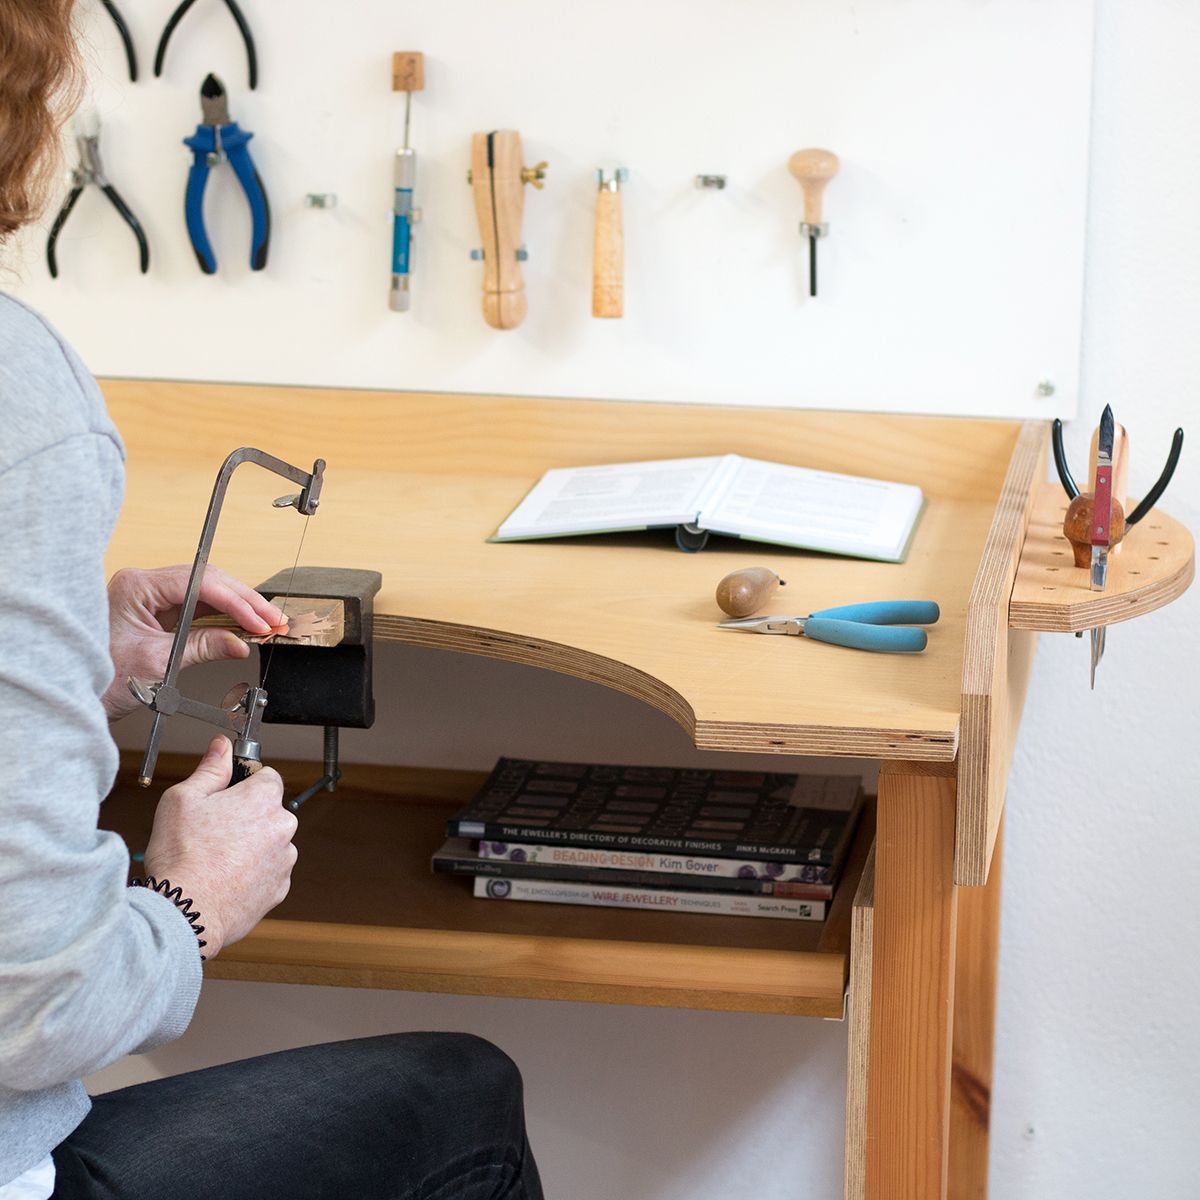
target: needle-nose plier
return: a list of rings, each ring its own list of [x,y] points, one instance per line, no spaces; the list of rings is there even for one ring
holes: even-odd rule
[[[760,616],[721,621],[719,627],[771,634],[799,635],[832,644],[870,651],[898,653],[917,653],[927,648],[926,630],[909,626],[935,624],[940,618],[939,606],[934,601],[880,601],[840,606],[819,611],[808,616]]]
[[[253,270],[261,270],[266,266],[270,229],[269,206],[262,182],[249,153],[248,144],[254,135],[229,120],[226,90],[220,80],[210,73],[204,81],[200,91],[203,120],[193,135],[183,141],[193,152],[193,164],[189,171],[185,200],[185,215],[189,236],[201,269],[207,274],[215,274],[217,263],[206,232],[203,216],[203,201],[210,168],[224,161],[231,165],[247,198],[252,220],[250,264]]]
[[[135,235],[138,244],[141,271],[144,275],[149,269],[149,247],[143,227],[105,175],[100,155],[99,144],[100,121],[94,114],[78,119],[75,125],[79,162],[72,172],[72,186],[53,223],[47,243],[47,262],[52,278],[58,278],[57,243],[64,226],[86,186],[91,183],[100,188]]]
[[[238,28],[246,48],[248,61],[249,87],[253,90],[257,87],[258,67],[255,43],[248,23],[236,0],[225,0],[226,6]],[[154,76],[161,76],[168,43],[176,27],[194,4],[196,0],[182,0],[168,20],[164,28],[157,48],[154,65]]]

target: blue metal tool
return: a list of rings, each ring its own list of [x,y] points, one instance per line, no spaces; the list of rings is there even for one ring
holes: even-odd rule
[[[927,644],[927,631],[910,626],[935,624],[941,615],[938,605],[932,601],[882,601],[840,606],[819,611],[808,616],[760,616],[720,621],[720,628],[772,634],[799,635],[831,644],[876,652],[913,653],[923,651]]]
[[[269,207],[262,181],[251,158],[248,145],[253,135],[229,120],[226,90],[216,75],[208,74],[200,90],[203,119],[193,136],[184,139],[184,144],[193,151],[193,164],[189,171],[185,201],[185,214],[189,237],[201,268],[207,275],[216,273],[217,262],[206,232],[203,215],[203,202],[210,169],[227,160],[239,181],[249,204],[252,221],[250,263],[252,270],[261,270],[266,266],[270,231]]]
[[[406,51],[393,54],[393,90],[405,92],[404,140],[402,148],[396,151],[394,170],[392,259],[389,305],[393,311],[406,312],[411,306],[410,282],[413,266],[413,226],[421,219],[421,211],[413,205],[417,174],[417,156],[409,141],[412,100],[412,93],[424,88],[424,66],[422,52]]]

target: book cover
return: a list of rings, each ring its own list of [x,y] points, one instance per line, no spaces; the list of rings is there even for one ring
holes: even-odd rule
[[[474,895],[479,898],[514,900],[734,916],[778,918],[819,921],[826,917],[826,902],[700,892],[602,887],[564,882],[487,878],[475,878]]]
[[[740,859],[834,867],[848,844],[862,791],[858,777],[701,769],[546,762],[501,758],[475,799],[448,821],[447,836],[500,842],[530,842],[628,850],[651,850]]]
[[[640,852],[608,851],[567,847],[528,847],[536,853],[522,856],[520,848],[503,843],[481,843],[477,853],[468,839],[451,838],[431,857],[434,872],[481,877],[554,880],[628,888],[672,888],[691,891],[710,891],[811,900],[831,900],[833,886],[761,876],[757,868],[776,864],[755,864],[745,876],[662,871],[617,865],[618,861],[649,863],[669,856]],[[576,854],[588,859],[608,860],[602,865],[583,865],[569,861]],[[516,858],[495,852],[501,846],[518,854]],[[670,856],[681,862],[690,861],[690,856]],[[492,854],[483,855],[484,846],[492,848]],[[535,852],[544,849],[552,852],[542,856]]]

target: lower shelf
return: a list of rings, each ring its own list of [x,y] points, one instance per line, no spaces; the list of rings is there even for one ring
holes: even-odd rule
[[[320,794],[302,808],[296,842],[300,853],[289,897],[243,941],[228,948],[205,969],[210,978],[316,984],[817,1016],[841,1018],[848,973],[852,903],[874,834],[873,810],[866,812],[826,922],[689,915],[474,899],[469,880],[432,874],[428,860],[444,839],[447,814],[470,797],[487,776],[481,773],[347,765],[337,794]],[[124,762],[117,786],[102,808],[102,826],[121,832],[133,850],[145,847],[159,790],[191,769],[192,759],[163,755],[153,792],[135,786],[136,762]],[[320,773],[312,764],[276,763],[293,793]]]

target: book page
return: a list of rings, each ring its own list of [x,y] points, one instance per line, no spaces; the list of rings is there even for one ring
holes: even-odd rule
[[[721,459],[715,456],[548,470],[500,527],[495,537],[505,539],[640,529],[650,526],[679,524],[695,521],[707,482]]]
[[[700,525],[717,533],[736,534],[769,542],[866,557],[895,559],[901,556],[924,500],[920,489],[915,486],[743,458],[722,493],[701,514]]]

